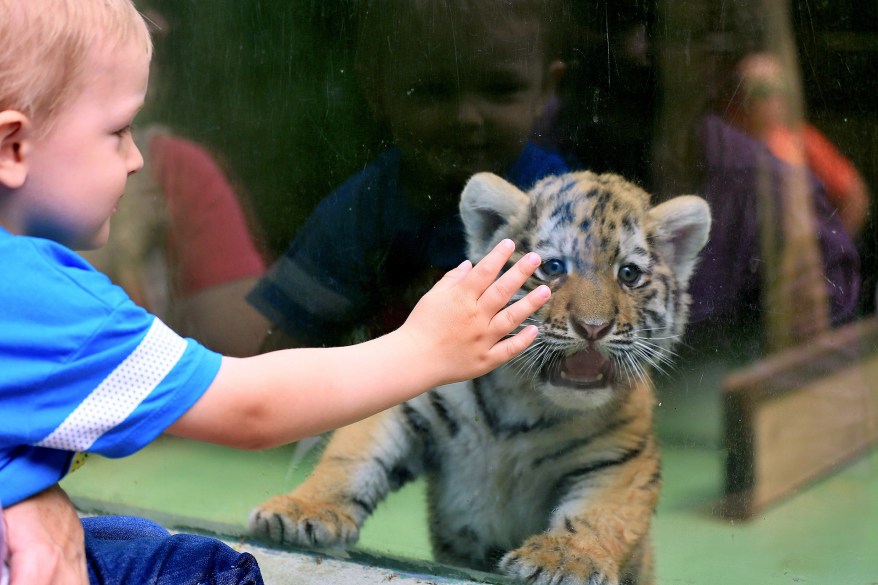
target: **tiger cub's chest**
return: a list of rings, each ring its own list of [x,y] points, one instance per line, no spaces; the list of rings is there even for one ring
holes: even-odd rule
[[[469,382],[440,389],[442,420],[444,432],[434,435],[433,460],[429,474],[431,507],[441,521],[443,532],[465,532],[471,529],[479,533],[481,538],[508,547],[516,546],[518,540],[546,528],[555,502],[558,483],[576,464],[571,457],[559,457],[559,447],[577,439],[571,435],[572,424],[556,417],[538,416],[539,409],[518,392],[511,389],[505,396],[502,388],[486,389]]]
[[[521,442],[491,438],[475,444],[458,441],[449,443],[436,472],[430,474],[431,507],[444,522],[452,521],[456,529],[471,527],[482,534],[482,540],[496,541],[501,539],[506,546],[515,546],[515,535],[525,536],[545,529],[549,519],[548,513],[550,485],[545,476],[538,476],[532,466],[535,454],[533,448],[522,448]]]

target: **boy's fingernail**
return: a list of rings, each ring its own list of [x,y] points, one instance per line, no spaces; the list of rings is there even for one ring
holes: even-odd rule
[[[540,285],[535,291],[536,295],[540,298],[548,298],[551,294],[550,288],[546,285]]]
[[[532,266],[539,266],[541,263],[541,259],[539,255],[533,252],[529,252],[531,253],[526,254],[524,258],[526,262]]]
[[[499,245],[508,250],[514,250],[515,245],[513,241],[510,239],[506,238],[499,243]]]

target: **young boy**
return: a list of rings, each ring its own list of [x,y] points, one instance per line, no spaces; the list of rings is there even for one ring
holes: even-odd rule
[[[475,267],[464,261],[426,294],[399,330],[359,346],[286,351],[241,359],[223,357],[179,336],[134,303],[70,249],[98,247],[107,240],[112,215],[130,175],[144,162],[131,137],[131,124],[145,97],[152,45],[144,22],[129,0],[0,0],[0,267],[0,497],[5,515],[12,585],[56,582],[85,583],[81,534],[68,528],[60,533],[40,530],[47,524],[71,522],[71,507],[56,484],[69,470],[77,452],[94,452],[113,457],[130,455],[163,432],[243,448],[259,449],[282,444],[358,420],[442,383],[479,376],[521,352],[536,336],[532,325],[512,335],[524,319],[548,299],[548,289],[542,286],[507,308],[506,304],[541,261],[530,253],[494,281],[512,253],[511,242],[504,242]],[[237,578],[241,559],[211,547],[210,538],[179,546],[147,525],[133,527],[139,544],[133,553],[105,525],[84,536],[91,582],[155,582],[161,570],[197,581],[248,582],[261,582],[257,572]],[[60,577],[44,574],[48,562],[33,557],[41,551],[59,549]]]
[[[536,122],[564,69],[561,46],[566,22],[564,0],[367,0],[358,3],[359,29],[356,66],[364,94],[377,120],[386,128],[393,145],[320,202],[283,255],[247,297],[275,326],[263,348],[332,345],[376,337],[395,328],[437,276],[465,259],[465,242],[457,205],[465,181],[480,170],[497,173],[526,191],[541,177],[570,170],[561,158],[530,143]]]

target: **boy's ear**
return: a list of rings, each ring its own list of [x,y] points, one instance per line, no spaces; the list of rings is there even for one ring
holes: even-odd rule
[[[561,60],[554,60],[549,64],[544,84],[543,92],[546,97],[557,94],[557,91],[567,69],[567,64]]]
[[[566,61],[558,60],[550,62],[548,69],[548,77],[547,82],[552,85],[551,91],[555,91],[566,73],[567,67]]]
[[[548,66],[544,80],[539,103],[536,104],[536,111],[538,115],[542,113],[546,106],[553,97],[557,96],[559,86],[567,69],[567,64],[561,60],[554,60]]]
[[[0,184],[10,189],[17,189],[23,184],[27,176],[28,168],[28,156],[30,148],[30,132],[31,126],[28,118],[23,113],[13,110],[0,111]]]

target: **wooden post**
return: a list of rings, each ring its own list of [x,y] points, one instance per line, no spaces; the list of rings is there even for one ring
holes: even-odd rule
[[[747,519],[758,513],[767,506],[788,497],[810,482],[831,472],[861,454],[878,441],[878,319],[871,318],[822,335],[808,344],[778,353],[747,368],[729,375],[724,382],[725,444],[727,451],[725,493],[721,512],[728,518]]]

